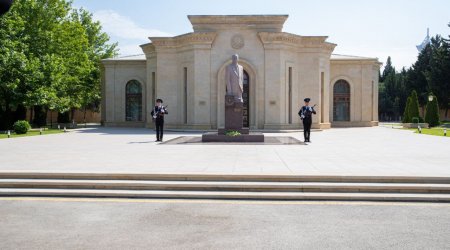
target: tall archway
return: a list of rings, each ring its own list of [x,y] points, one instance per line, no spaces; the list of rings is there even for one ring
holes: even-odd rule
[[[350,85],[346,80],[342,80],[342,79],[337,81],[334,85],[333,90],[333,121],[350,121]]]
[[[126,85],[126,121],[142,121],[142,86],[140,82],[136,80],[130,80]]]
[[[247,90],[247,96],[248,100],[247,109],[248,109],[247,113],[248,127],[254,129],[252,128],[257,128],[258,114],[259,111],[257,107],[256,102],[258,94],[256,86],[258,86],[258,81],[255,68],[251,63],[243,58],[239,58],[239,64],[243,66],[244,70],[244,91],[243,95]],[[217,80],[217,95],[215,96],[217,101],[215,104],[216,111],[215,115],[217,118],[216,122],[218,128],[223,128],[225,123],[225,97],[226,89],[225,76],[225,72],[226,66],[230,64],[232,60],[226,60],[222,65],[217,72],[216,78]],[[243,123],[243,124],[245,128],[245,123]],[[243,97],[244,100],[244,94]]]

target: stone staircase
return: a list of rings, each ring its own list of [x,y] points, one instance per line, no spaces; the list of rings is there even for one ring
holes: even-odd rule
[[[208,174],[120,174],[98,173],[48,173],[0,172],[0,196],[34,196],[57,197],[97,197],[120,198],[155,198],[200,199],[234,199],[269,200],[346,200],[369,201],[414,201],[437,202],[450,202],[450,177],[414,177],[392,176],[305,176],[283,175],[230,175]]]

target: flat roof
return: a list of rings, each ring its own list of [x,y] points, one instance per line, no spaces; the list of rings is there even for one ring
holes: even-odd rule
[[[332,54],[330,59],[333,60],[377,60],[378,62],[378,58],[365,57],[359,56],[348,55],[336,54]]]
[[[118,57],[105,59],[101,61],[125,61],[142,60],[146,60],[145,54],[139,54],[135,55],[131,55]]]

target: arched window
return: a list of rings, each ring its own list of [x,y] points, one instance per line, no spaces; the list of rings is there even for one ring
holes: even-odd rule
[[[126,121],[142,121],[142,87],[140,82],[136,80],[130,80],[126,85]]]
[[[350,121],[350,86],[348,82],[344,80],[339,80],[334,84],[333,93],[333,120],[336,121]]]

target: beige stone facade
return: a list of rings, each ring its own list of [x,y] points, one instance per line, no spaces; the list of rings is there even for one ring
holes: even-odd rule
[[[305,97],[310,97],[316,106],[317,115],[313,119],[313,128],[328,128],[332,126],[372,126],[378,124],[378,73],[380,65],[377,58],[370,58],[336,55],[332,54],[336,44],[326,42],[327,36],[301,36],[281,31],[288,15],[250,15],[248,16],[187,16],[193,26],[194,32],[174,37],[150,37],[151,42],[141,46],[145,55],[132,57],[103,60],[103,95],[102,120],[106,126],[152,126],[150,111],[156,98],[162,98],[170,113],[166,117],[166,126],[170,128],[193,129],[215,129],[224,127],[225,68],[231,61],[231,55],[238,54],[246,75],[245,103],[246,107],[245,116],[250,129],[297,129],[303,127],[297,113]]]

